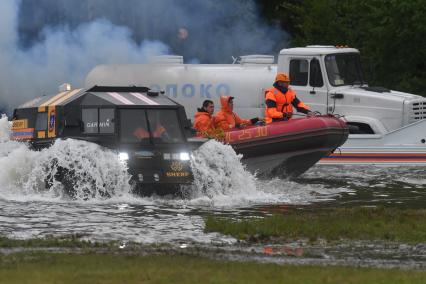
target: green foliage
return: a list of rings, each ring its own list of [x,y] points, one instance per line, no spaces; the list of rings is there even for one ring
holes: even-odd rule
[[[202,136],[206,138],[214,139],[218,141],[223,142],[225,141],[225,134],[223,130],[224,129],[218,128],[212,128],[214,129],[209,129],[201,133]]]
[[[426,96],[426,5],[424,0],[403,1],[397,0],[361,0],[357,1],[341,0],[307,0],[301,1],[285,0],[270,2],[262,1],[264,16],[270,18],[281,21],[281,27],[289,32],[292,37],[291,46],[304,46],[310,44],[339,45],[347,45],[360,49],[369,84],[374,86],[378,85],[402,91],[410,92]]]
[[[339,209],[314,212],[297,211],[289,213],[285,215],[275,215],[263,218],[246,219],[242,220],[225,219],[212,216],[206,218],[206,224],[205,231],[210,232],[215,231],[241,239],[252,240],[260,240],[274,238],[279,238],[287,240],[295,240],[303,238],[307,238],[313,241],[320,239],[335,241],[342,239],[365,240],[378,240],[415,243],[422,242],[426,242],[426,224],[424,221],[426,217],[426,210],[405,210],[393,208],[364,208]]]

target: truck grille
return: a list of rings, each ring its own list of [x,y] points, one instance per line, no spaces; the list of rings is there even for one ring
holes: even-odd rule
[[[426,101],[418,101],[412,103],[412,112],[410,116],[410,122],[413,122],[417,120],[426,119]]]

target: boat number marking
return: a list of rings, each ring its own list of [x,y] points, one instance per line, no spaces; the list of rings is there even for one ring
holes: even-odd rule
[[[246,129],[238,132],[239,133],[231,132],[226,132],[225,135],[225,140],[229,143],[233,142],[237,140],[248,140],[254,138],[264,137],[268,135],[268,128],[265,126],[261,126],[263,127],[258,127],[250,129]]]

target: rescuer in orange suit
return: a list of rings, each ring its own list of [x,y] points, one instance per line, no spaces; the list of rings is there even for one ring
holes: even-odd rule
[[[221,106],[221,110],[215,115],[214,120],[214,126],[221,129],[226,130],[237,127],[237,128],[243,126],[252,124],[256,124],[259,120],[258,118],[254,118],[249,120],[240,118],[237,114],[233,112],[233,101],[234,97],[226,96],[221,96],[220,98]]]
[[[214,128],[213,114],[214,112],[214,105],[213,101],[209,100],[205,100],[203,103],[201,108],[198,108],[198,112],[195,113],[194,118],[194,122],[193,126],[197,131],[200,134]]]
[[[300,112],[305,113],[303,114],[311,115],[312,113],[306,105],[296,97],[296,93],[289,87],[290,81],[289,76],[285,73],[278,73],[272,88],[266,90],[265,95],[265,122],[270,123],[276,121],[288,120],[292,117],[293,113],[293,106]]]

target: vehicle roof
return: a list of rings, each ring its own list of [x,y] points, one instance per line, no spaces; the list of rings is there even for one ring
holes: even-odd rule
[[[297,47],[293,48],[283,49],[280,51],[280,55],[325,55],[339,53],[359,53],[359,50],[354,48],[344,47],[329,46],[321,45],[310,45],[312,46],[301,47]]]
[[[39,97],[18,107],[19,108],[31,108],[47,106],[64,106],[84,96],[90,96],[96,100],[109,102],[111,104],[118,106],[171,106],[178,105],[177,103],[166,96],[157,92],[151,92],[149,88],[143,87],[125,87],[103,86],[95,86],[88,89],[78,89],[61,92],[55,95]]]

